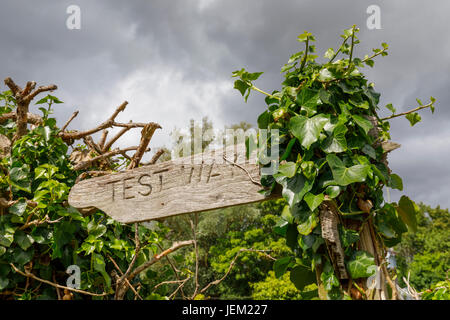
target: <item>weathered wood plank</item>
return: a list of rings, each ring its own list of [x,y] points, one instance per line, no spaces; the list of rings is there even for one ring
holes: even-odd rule
[[[69,204],[76,208],[95,207],[103,211],[119,222],[128,223],[144,221],[181,214],[199,212],[242,204],[246,204],[266,200],[264,196],[257,192],[263,188],[257,183],[260,179],[259,168],[256,164],[254,152],[248,160],[245,156],[245,145],[238,145],[186,158],[181,158],[110,175],[84,180],[74,186],[69,195]]]

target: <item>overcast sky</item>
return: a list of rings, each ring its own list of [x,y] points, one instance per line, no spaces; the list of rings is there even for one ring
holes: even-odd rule
[[[381,107],[391,102],[401,112],[417,106],[415,98],[421,98],[425,104],[431,95],[437,99],[435,115],[426,110],[421,113],[423,121],[412,128],[406,119],[401,118],[391,121],[392,140],[401,144],[401,148],[390,155],[390,168],[403,178],[405,188],[402,194],[434,206],[450,207],[450,171],[448,167],[450,151],[450,111],[449,107],[450,47],[448,14],[450,10],[450,1],[436,0],[426,3],[418,0],[372,1],[264,0],[153,0],[114,1],[98,0],[81,1],[17,0],[0,0],[0,70],[2,79],[10,75],[20,86],[32,79],[40,85],[57,84],[59,89],[54,93],[65,103],[56,107],[56,116],[61,124],[76,110],[80,110],[79,117],[71,123],[70,129],[88,129],[106,119],[122,101],[129,101],[128,110],[117,118],[122,121],[155,121],[163,126],[152,142],[154,148],[170,142],[169,133],[176,127],[185,127],[191,118],[198,120],[207,115],[218,128],[244,121],[255,124],[257,117],[264,109],[263,97],[253,94],[246,105],[234,87],[231,72],[244,66],[251,72],[265,71],[257,85],[268,92],[280,88],[280,68],[293,53],[301,49],[295,37],[306,29],[315,35],[320,56],[329,47],[337,48],[342,30],[356,23],[360,28],[361,44],[356,53],[362,56],[385,41],[390,45],[389,56],[377,60],[374,69],[365,69],[366,76],[381,94]],[[66,26],[68,5],[78,5],[81,10],[81,30],[69,30]],[[366,24],[369,15],[366,11],[369,5],[378,5],[381,10],[381,29],[369,30]],[[122,138],[122,145],[137,145],[139,140],[139,132]],[[401,193],[393,193],[393,201]]]

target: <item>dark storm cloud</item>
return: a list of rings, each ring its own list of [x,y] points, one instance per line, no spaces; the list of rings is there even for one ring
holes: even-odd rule
[[[73,124],[73,128],[88,128],[102,120],[123,100],[130,100],[130,112],[122,119],[151,120],[162,122],[164,129],[154,142],[161,144],[168,142],[168,134],[173,126],[184,127],[190,117],[210,116],[218,126],[244,121],[253,122],[264,107],[263,97],[253,93],[247,104],[232,88],[231,72],[239,68],[265,72],[257,84],[267,91],[279,88],[281,77],[279,70],[291,54],[301,49],[295,37],[306,29],[316,36],[319,56],[329,47],[338,47],[341,30],[356,23],[360,28],[361,44],[356,53],[361,56],[387,41],[390,46],[390,56],[376,60],[375,68],[364,70],[368,79],[376,83],[376,89],[382,93],[380,106],[392,102],[399,112],[416,106],[415,98],[420,97],[425,104],[432,94],[438,101],[436,113],[432,116],[428,109],[421,113],[423,122],[411,128],[405,119],[392,120],[392,139],[403,146],[389,157],[392,170],[404,177],[405,193],[415,199],[435,205],[450,206],[448,181],[450,177],[448,162],[450,156],[449,101],[450,48],[447,19],[450,3],[444,0],[434,1],[426,6],[420,1],[310,1],[238,0],[103,1],[34,1],[2,0],[0,7],[0,65],[3,78],[10,75],[21,84],[30,79],[42,84],[55,83],[59,86],[57,95],[67,103],[55,111],[59,121],[65,121],[76,108],[82,112]],[[82,17],[82,30],[69,30],[65,27],[66,7],[72,4],[80,5]],[[366,29],[367,7],[373,3],[381,7],[381,30]],[[139,137],[134,134],[126,142]]]

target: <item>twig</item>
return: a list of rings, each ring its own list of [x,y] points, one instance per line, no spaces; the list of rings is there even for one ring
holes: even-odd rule
[[[27,122],[34,125],[41,125],[43,122],[42,118],[38,115],[28,112],[27,115]],[[0,116],[0,123],[2,123],[8,120],[12,120],[15,121],[17,120],[17,116],[16,112],[8,112],[10,113],[5,113],[1,115]]]
[[[180,289],[182,290],[183,287],[190,278],[192,278],[190,275],[189,277],[183,280],[183,281],[177,288],[168,298],[169,300],[173,298]]]
[[[109,132],[107,131],[109,130],[104,129],[102,133],[101,139],[100,140],[98,144],[99,146],[102,150],[104,153],[104,149],[103,149],[105,145],[106,139]]]
[[[16,86],[15,82],[9,77],[5,79],[4,82],[10,89],[12,92],[14,96],[19,92],[21,91],[21,89],[17,84]]]
[[[225,158],[227,157],[223,156],[223,159],[231,164],[236,166],[241,169],[245,171],[250,179],[253,183],[259,186],[262,186],[261,183],[253,179],[249,172],[243,167],[238,164],[227,159]]]
[[[251,85],[251,89],[261,93],[271,98],[274,98],[280,100],[282,99],[276,96],[274,96],[258,88],[253,85]]]
[[[128,277],[129,280],[131,280],[140,273],[147,269],[155,263],[157,262],[164,257],[173,252],[183,247],[194,244],[194,240],[186,240],[188,241],[183,241],[174,243],[172,246],[159,254],[155,255],[152,259],[144,263],[131,272],[129,276]]]
[[[228,269],[222,278],[213,281],[203,288],[199,293],[203,293],[207,291],[210,287],[214,285],[218,285],[221,282],[226,278],[232,269],[238,257],[239,257],[241,253],[246,252],[255,252],[263,255],[267,258],[268,258],[272,260],[277,260],[265,252],[268,252],[264,250],[246,249],[242,248],[244,249],[240,249],[232,261]]]
[[[108,293],[104,293],[100,294],[88,292],[86,291],[68,287],[57,284],[47,280],[42,279],[38,277],[31,273],[27,273],[23,272],[17,268],[14,264],[10,263],[11,267],[15,270],[14,271],[26,277],[31,278],[38,281],[52,286],[60,289],[64,289],[78,293],[86,295],[95,296],[99,296],[99,297],[108,295]]]
[[[410,110],[406,112],[401,113],[389,116],[390,117],[383,118],[380,120],[384,121],[398,117],[402,116],[419,111],[420,110],[431,107],[435,103],[431,102],[429,104],[417,107],[417,108]]]
[[[147,163],[141,165],[151,165],[155,164],[158,160],[165,152],[165,150],[163,149],[159,149],[153,156],[151,160]]]
[[[151,140],[156,129],[161,128],[160,124],[154,123],[153,122],[148,124],[142,129],[141,134],[141,138],[139,146],[134,155],[127,169],[129,170],[138,167],[139,164]]]
[[[363,63],[374,58],[375,57],[381,54],[387,50],[389,49],[387,48],[383,48],[383,49],[379,51],[371,56],[366,58],[361,61]]]
[[[199,287],[198,277],[199,265],[199,257],[198,246],[196,230],[198,223],[198,213],[194,213],[194,222],[191,218],[190,222],[191,228],[193,234],[194,240],[195,263],[195,287],[194,292],[191,299],[193,299],[196,297]]]
[[[128,103],[129,102],[125,101],[119,106],[116,109],[110,118],[95,128],[88,130],[84,131],[64,132],[61,131],[58,135],[65,141],[69,140],[73,140],[80,139],[86,136],[91,135],[97,132],[102,130],[113,126],[115,122],[115,119],[120,112],[123,111]]]
[[[108,151],[115,142],[125,133],[131,129],[132,128],[126,127],[119,131],[107,144],[102,147],[102,151]]]
[[[61,132],[64,132],[73,119],[79,114],[79,111],[75,111],[70,118],[69,118],[61,129]]]
[[[32,100],[34,97],[43,92],[50,91],[58,90],[56,85],[49,85],[47,86],[41,86],[37,89],[32,92],[25,97],[25,101],[26,99],[28,102]]]
[[[142,300],[144,299],[139,295],[139,294],[131,283],[125,277],[125,281],[127,284],[135,294],[136,296]],[[107,255],[108,259],[112,262],[114,266],[118,271],[122,276],[124,274],[114,259],[109,255]]]
[[[88,160],[80,162],[75,166],[74,166],[73,170],[78,171],[78,170],[82,170],[88,167],[93,163],[97,161],[121,154],[123,154],[128,151],[136,150],[140,147],[136,146],[132,146],[134,147],[130,147],[123,149],[116,149],[103,154]]]

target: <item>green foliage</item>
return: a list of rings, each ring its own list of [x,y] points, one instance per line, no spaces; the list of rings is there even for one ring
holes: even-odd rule
[[[432,208],[420,203],[417,218],[417,231],[414,233],[408,233],[395,248],[398,267],[398,277],[400,282],[403,286],[403,278],[408,278],[408,273],[410,273],[410,284],[417,290],[422,291],[433,286],[437,286],[438,282],[445,281],[450,269],[450,214],[448,209]]]
[[[390,174],[384,160],[384,154],[379,141],[389,139],[389,122],[378,117],[380,94],[374,90],[374,85],[366,80],[361,70],[366,64],[373,68],[375,56],[387,56],[388,45],[383,43],[382,48],[373,50],[373,55],[361,59],[354,56],[354,48],[359,42],[357,35],[358,30],[354,25],[341,35],[343,42],[337,50],[330,48],[325,54],[326,62],[319,63],[315,54],[314,36],[306,31],[297,38],[304,45],[306,50],[293,54],[281,71],[284,75],[281,91],[275,90],[270,94],[257,88],[253,83],[262,73],[250,73],[243,69],[232,74],[237,78],[235,86],[247,100],[251,89],[266,95],[267,108],[258,118],[259,129],[279,129],[280,139],[272,142],[270,138],[264,143],[269,151],[277,144],[280,151],[280,165],[277,173],[262,176],[261,182],[270,194],[276,183],[282,186],[282,194],[288,204],[282,215],[285,237],[294,254],[291,260],[277,260],[275,275],[291,269],[291,279],[300,288],[308,283],[317,266],[321,265],[323,270],[320,276],[329,297],[345,297],[338,294],[340,283],[335,275],[327,249],[321,236],[321,228],[318,217],[321,204],[325,201],[337,209],[344,226],[352,223],[345,220],[365,222],[372,220],[380,238],[389,246],[398,243],[406,230],[405,223],[411,231],[415,231],[416,205],[408,198],[403,196],[398,204],[388,204],[384,202],[382,189],[385,185],[403,189],[401,178]],[[366,278],[375,272],[374,258],[366,252],[358,251],[354,241],[343,241],[347,268],[353,278]],[[421,119],[415,113],[407,113],[407,118],[414,123]],[[379,128],[378,137],[373,134],[375,124]],[[361,208],[363,203],[370,204],[370,208]],[[396,112],[390,103],[386,108]],[[351,232],[344,228],[344,237]],[[433,107],[433,99],[427,107]],[[344,56],[336,61],[339,54]]]
[[[81,290],[99,293],[113,293],[111,273],[114,268],[109,257],[115,260],[122,270],[126,270],[134,254],[135,245],[133,241],[134,233],[129,226],[123,225],[112,220],[99,211],[87,216],[81,215],[78,211],[67,204],[68,193],[80,172],[73,171],[68,156],[69,148],[58,135],[59,129],[54,118],[50,118],[52,103],[63,103],[54,96],[49,95],[35,104],[41,105],[47,103],[47,108],[40,107],[43,123],[33,129],[13,143],[10,154],[1,159],[0,188],[0,196],[14,203],[7,209],[2,207],[0,217],[0,291],[13,292],[16,299],[57,299],[57,294],[54,287],[36,281],[28,282],[25,277],[15,272],[10,264],[22,270],[26,269],[42,279],[59,283],[64,285],[69,275],[64,273],[69,265],[78,265],[81,270]],[[140,226],[139,235],[144,244],[137,261],[146,260],[154,255],[167,230],[163,228],[155,232]],[[10,92],[6,91],[0,95],[0,114],[11,112],[15,107],[15,102]],[[0,124],[0,133],[12,140],[15,131],[15,122],[7,120]],[[151,292],[145,287],[140,294],[145,295]],[[76,299],[87,298],[83,295],[75,294]]]
[[[294,285],[290,279],[290,272],[285,273],[282,277],[276,277],[274,271],[269,271],[267,277],[262,281],[255,283],[251,284],[252,292],[252,298],[256,300],[308,300],[317,299],[317,289],[315,285],[311,285],[306,287],[304,291],[299,291]]]

